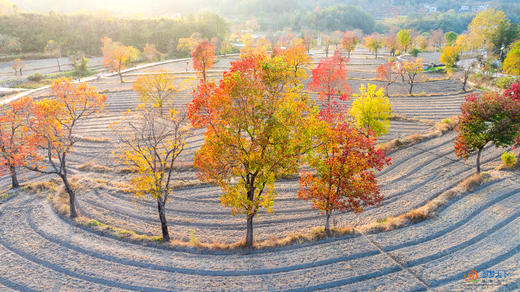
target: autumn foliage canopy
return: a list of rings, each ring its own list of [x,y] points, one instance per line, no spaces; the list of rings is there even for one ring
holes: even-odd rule
[[[467,158],[473,153],[477,152],[477,172],[480,172],[480,156],[482,151],[486,145],[492,144],[498,147],[504,147],[512,145],[518,139],[520,128],[520,101],[518,93],[518,81],[512,87],[503,94],[489,92],[484,94],[480,97],[474,94],[466,97],[466,101],[461,107],[461,112],[457,129],[458,134],[455,141],[455,152],[457,156]]]
[[[215,46],[208,41],[201,41],[197,46],[192,53],[193,64],[193,68],[201,74],[204,81],[205,82],[207,78],[207,71],[214,65],[215,57]]]
[[[346,80],[347,65],[348,59],[342,57],[338,50],[334,55],[321,61],[318,65],[312,72],[312,81],[308,86],[310,90],[317,92],[322,103],[329,104],[334,98],[338,98],[341,100],[347,100],[351,93],[351,89]]]

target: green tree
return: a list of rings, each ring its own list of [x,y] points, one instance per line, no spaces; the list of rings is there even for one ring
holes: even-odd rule
[[[480,164],[481,153],[485,146],[490,143],[497,147],[504,147],[512,145],[520,129],[520,102],[504,94],[500,94],[491,92],[486,92],[480,97],[476,95],[471,95],[467,97],[465,102],[461,107],[461,113],[459,116],[459,123],[456,129],[458,135],[455,140],[455,151],[457,156],[467,159],[472,153],[477,153],[476,162],[476,172],[480,173],[481,169]]]
[[[454,31],[449,31],[444,34],[444,37],[446,41],[447,46],[452,46],[456,40],[458,36],[457,33],[453,32]]]
[[[378,50],[384,46],[384,41],[382,37],[379,34],[375,33],[364,38],[364,45],[368,48],[370,52],[374,53],[376,59],[378,54]]]
[[[410,34],[408,30],[400,30],[397,34],[397,39],[398,43],[402,49],[403,49],[406,53],[411,42],[411,38]]]

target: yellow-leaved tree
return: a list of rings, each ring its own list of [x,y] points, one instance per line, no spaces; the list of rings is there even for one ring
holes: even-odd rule
[[[455,65],[455,64],[459,58],[459,54],[461,50],[458,46],[445,46],[443,52],[440,57],[440,61],[444,64],[445,64],[447,71],[450,72],[454,69]]]
[[[169,77],[166,72],[162,72],[149,76],[142,76],[137,79],[132,88],[137,91],[140,96],[142,103],[148,104],[158,109],[160,115],[163,116],[166,107],[172,103],[175,97],[177,90],[173,83],[173,78]]]
[[[409,94],[413,96],[413,87],[416,81],[417,76],[424,71],[423,64],[423,60],[422,58],[418,58],[414,60],[406,61],[402,62],[402,73],[410,87],[409,88]]]
[[[508,53],[506,58],[504,62],[504,71],[507,73],[515,75],[520,75],[520,41],[518,41],[512,45],[510,50]]]
[[[148,77],[148,79],[142,79],[140,87],[143,92],[141,98],[144,102],[134,111],[128,111],[120,122],[115,125],[119,138],[120,146],[117,156],[121,162],[131,169],[134,175],[130,180],[135,196],[144,197],[148,196],[154,199],[157,203],[163,241],[170,241],[167,222],[165,206],[172,191],[172,178],[175,162],[185,147],[185,138],[189,131],[185,111],[170,107],[166,110],[158,105],[151,96],[157,96],[157,92],[163,92],[164,88],[170,88],[170,81],[162,77],[158,78]],[[172,99],[174,94],[170,93]]]
[[[377,89],[376,85],[367,84],[366,86],[362,84],[360,88],[360,94],[354,94],[355,99],[352,104],[351,113],[355,120],[357,127],[365,131],[367,135],[371,132],[377,137],[380,137],[388,132],[390,125],[389,120],[391,116],[391,105],[389,99],[385,96],[383,88]]]

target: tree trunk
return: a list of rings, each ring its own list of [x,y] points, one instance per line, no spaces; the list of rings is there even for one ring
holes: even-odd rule
[[[59,59],[60,58],[56,58],[58,66],[59,72],[61,72],[61,67]]]
[[[480,165],[480,160],[481,156],[482,148],[479,148],[477,154],[476,167],[477,165],[477,172],[475,173],[480,174],[481,170]]]
[[[247,224],[246,243],[246,247],[248,248],[252,248],[253,242],[253,222],[254,214],[252,215],[248,215],[247,218]]]
[[[158,206],[159,218],[161,223],[161,227],[162,233],[163,242],[167,242],[170,241],[170,238],[168,230],[166,218],[165,213],[165,204],[160,201],[160,199],[157,199]]]
[[[377,52],[377,48],[375,51],[375,58],[376,60],[378,55]]]
[[[463,91],[466,92],[466,86],[469,75],[469,72],[466,72],[465,70],[464,74],[463,87]]]
[[[256,209],[255,211],[247,214],[247,221],[246,242],[246,247],[250,249],[253,247],[253,239],[254,241],[253,234],[253,219],[256,213]],[[249,189],[247,195],[248,200],[252,202],[253,202],[255,194],[255,190],[254,183],[256,176],[257,175],[252,175],[252,177],[248,177],[247,184]]]
[[[204,70],[202,71],[204,83],[206,83],[206,70]]]
[[[9,166],[10,173],[12,182],[12,188],[14,189],[19,187],[19,183],[17,178],[16,169],[14,166]]]
[[[414,82],[410,83],[409,94],[412,95],[414,94],[412,94],[413,90],[413,87],[414,83],[412,83]]]
[[[331,235],[330,228],[330,215],[331,215],[329,211],[326,211],[326,217],[325,230],[326,234],[330,236]]]
[[[123,80],[121,72],[118,72],[118,74],[120,78],[120,82],[123,83]]]
[[[66,176],[61,176],[63,182],[65,187],[65,190],[69,196],[69,202],[70,216],[71,218],[75,218],[77,217],[77,213],[75,205],[75,194],[70,185]]]

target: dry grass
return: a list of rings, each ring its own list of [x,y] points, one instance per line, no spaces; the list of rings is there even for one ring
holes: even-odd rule
[[[58,191],[59,187],[59,183],[58,179],[54,179],[49,181],[34,182],[25,184],[22,186],[22,190],[25,191],[29,191],[35,193],[39,195],[43,194],[54,193]]]
[[[399,121],[415,121],[415,119],[410,118],[403,115],[402,114],[392,113],[392,117],[391,115],[390,120]]]
[[[434,77],[423,76],[423,82],[431,82],[440,81],[449,80],[450,78],[451,77],[446,75],[444,76],[436,78]]]
[[[471,93],[468,91],[464,91],[460,90],[462,91],[446,92],[432,92],[428,93],[424,92],[409,94],[392,94],[392,97],[427,97],[446,96],[450,96],[463,94],[467,94]]]
[[[168,242],[163,242],[161,236],[151,236],[144,234],[139,234],[135,232],[112,226],[102,223],[96,220],[80,216],[74,220],[74,222],[101,234],[136,242],[144,242],[148,243],[159,244],[164,247],[177,249],[188,248],[194,248],[207,251],[233,251],[245,248],[245,239],[234,243],[225,243],[217,241],[207,242],[200,241],[192,234],[190,241],[173,239]],[[336,237],[354,234],[356,230],[347,226],[338,228],[331,228],[331,235],[327,235],[323,227],[319,227],[313,228],[310,232],[292,233],[284,237],[273,237],[266,240],[254,242],[254,249],[268,249],[315,241],[331,237]],[[67,215],[60,209],[57,210],[62,214]]]
[[[434,129],[428,132],[424,133],[415,133],[403,138],[396,138],[388,142],[377,145],[377,149],[381,150],[388,154],[389,153],[395,151],[404,147],[408,146],[427,140],[434,138],[439,137],[455,128],[458,122],[456,117],[451,117],[453,118],[448,118],[434,124]]]
[[[195,171],[195,166],[194,168],[193,162],[183,161],[179,161],[181,162],[175,162],[173,169],[176,172],[182,172]]]
[[[97,164],[90,161],[80,165],[77,170],[83,171],[101,173],[110,173],[125,174],[129,174],[134,172],[133,170],[127,167],[112,167],[112,168]],[[185,162],[178,162],[173,167],[174,172],[182,172],[195,171],[193,163]]]
[[[95,137],[79,136],[74,137],[79,141],[83,142],[98,143],[107,143],[111,141],[107,138],[101,137]]]
[[[78,165],[78,170],[82,171],[86,171],[100,173],[104,173],[113,172],[114,170],[114,168],[110,168],[105,166],[96,164],[92,162],[86,162],[79,166]]]
[[[455,187],[443,193],[437,197],[418,208],[397,216],[388,217],[382,220],[365,225],[359,228],[362,232],[369,233],[384,231],[388,231],[403,227],[423,221],[435,215],[440,208],[448,203],[454,197],[468,192],[472,192],[477,187],[493,179],[489,174],[484,173],[482,174],[475,174],[466,178]]]
[[[391,117],[390,116],[390,120],[397,121],[404,121],[408,122],[421,123],[429,125],[434,125],[435,123],[434,121],[428,120],[419,119],[414,117],[408,117],[401,114],[399,114],[393,113]]]
[[[271,248],[287,246],[297,244],[301,244],[307,242],[311,242],[331,237],[336,237],[354,234],[355,230],[349,226],[345,226],[343,227],[335,227],[331,228],[331,234],[329,235],[326,234],[324,227],[318,227],[312,228],[310,232],[292,233],[284,237],[273,237],[269,239],[255,243],[255,248]]]
[[[132,187],[129,183],[113,180],[112,179],[98,178],[82,177],[80,182],[85,188],[90,189],[103,189],[111,191],[120,192],[133,192]]]
[[[501,171],[514,171],[520,169],[520,163],[516,163],[516,164],[512,166],[508,166],[502,163],[494,169]]]
[[[166,243],[162,242],[161,236],[151,236],[144,234],[139,234],[133,231],[105,224],[94,219],[85,217],[80,215],[73,220],[76,224],[83,226],[101,234],[111,236],[120,239],[137,242],[143,242],[156,244],[160,243],[163,247],[176,248],[195,248],[208,251],[230,251],[240,249],[245,247],[245,239],[234,243],[225,243],[217,241],[207,242],[201,241],[192,234],[189,241],[178,240],[174,239]],[[331,228],[331,235],[327,235],[323,227],[317,227],[312,229],[308,232],[292,233],[284,237],[274,237],[261,241],[256,241],[253,246],[257,249],[263,249],[287,246],[297,244],[314,241],[330,237],[337,237],[352,234],[356,231],[348,226]],[[36,192],[44,191],[48,193],[48,197],[54,209],[60,214],[65,216],[69,216],[69,204],[68,197],[63,188],[56,184],[56,182],[47,182],[30,184],[26,189]],[[115,184],[103,179],[93,179],[81,177],[72,177],[71,184],[76,192],[94,187],[107,187],[107,184]],[[113,185],[109,187],[121,189]]]
[[[337,237],[355,234],[357,230],[366,233],[387,231],[403,227],[423,221],[434,216],[441,207],[445,205],[453,198],[464,193],[473,191],[476,187],[493,179],[489,174],[485,173],[479,175],[475,174],[463,180],[455,187],[447,191],[420,207],[397,216],[388,217],[355,229],[349,226],[331,228],[331,234],[327,235],[323,227],[316,227],[307,232],[293,233],[283,237],[274,237],[261,241],[257,241],[253,244],[255,249],[268,249],[310,242],[332,237]],[[235,251],[245,248],[245,240],[233,243],[225,243],[217,241],[205,242],[197,239],[192,232],[190,241],[174,239],[169,242],[162,242],[161,236],[152,236],[144,234],[139,234],[134,231],[108,225],[93,219],[79,216],[74,222],[101,234],[129,241],[147,243],[175,249],[197,249],[209,252],[222,251]],[[52,181],[48,182],[30,184],[25,188],[38,192],[50,192],[49,198],[59,214],[69,216],[68,197],[62,188]],[[104,180],[100,182],[86,178],[75,177],[71,180],[75,190],[81,190],[92,187],[92,183],[108,183]]]
[[[73,220],[78,224],[89,228],[93,230],[102,234],[106,234],[121,239],[125,239],[133,241],[137,241],[144,242],[142,241],[151,242],[155,242],[157,243],[162,242],[162,238],[159,236],[151,236],[140,234],[135,233],[137,232],[127,230],[120,228],[104,224],[94,219],[90,219],[82,216],[80,216]]]
[[[380,79],[374,78],[368,78],[352,77],[348,77],[345,79],[349,80],[366,81],[373,81],[373,82],[377,81],[381,81]]]

